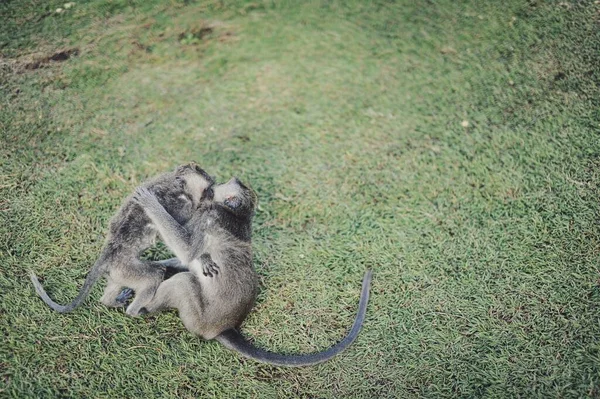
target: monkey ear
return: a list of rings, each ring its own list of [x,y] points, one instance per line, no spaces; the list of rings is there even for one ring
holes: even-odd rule
[[[202,204],[202,201],[207,200],[212,200],[214,197],[214,192],[212,185],[204,189],[199,202],[198,205],[199,208]]]
[[[190,165],[188,164],[183,164],[185,165],[180,165],[176,167],[175,172],[178,174],[182,174],[186,169],[190,168]]]
[[[192,169],[193,170],[200,171],[203,169],[200,169],[198,163],[194,161],[193,161],[188,162],[188,163],[180,165],[176,168],[176,172],[180,173],[186,170]]]

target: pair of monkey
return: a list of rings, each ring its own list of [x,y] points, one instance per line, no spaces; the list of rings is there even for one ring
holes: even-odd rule
[[[101,302],[107,306],[122,306],[133,289],[135,296],[125,313],[132,316],[156,312],[168,308],[176,308],[186,328],[206,340],[215,339],[228,348],[257,361],[280,366],[305,366],[317,364],[330,359],[344,350],[356,339],[364,321],[369,294],[371,270],[364,275],[358,312],[351,330],[343,340],[323,352],[303,355],[283,355],[259,349],[243,337],[238,329],[254,305],[258,289],[258,278],[252,262],[251,241],[251,225],[257,198],[255,193],[235,178],[223,184],[216,184],[213,178],[195,163],[189,163],[142,184],[123,204],[110,223],[109,232],[101,254],[86,278],[84,285],[77,296],[70,304],[63,306],[52,301],[32,272],[31,279],[38,294],[53,309],[62,313],[73,310],[88,296],[94,283],[102,276],[106,276],[107,282]],[[139,260],[139,254],[154,243],[157,233],[177,258],[155,262]],[[165,280],[165,273],[175,274]]]

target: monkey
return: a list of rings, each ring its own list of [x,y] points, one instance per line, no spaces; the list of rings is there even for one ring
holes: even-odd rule
[[[124,306],[127,298],[132,294],[131,290],[119,294],[123,286],[133,290],[136,296],[126,309],[126,313],[131,316],[138,316],[141,308],[151,300],[163,279],[166,269],[178,268],[180,272],[188,269],[168,261],[158,262],[144,261],[139,258],[140,254],[155,242],[157,231],[144,211],[130,195],[124,201],[109,223],[109,230],[101,253],[88,274],[83,286],[74,300],[66,305],[57,304],[47,294],[34,273],[30,271],[30,277],[39,296],[53,309],[61,313],[70,312],[80,305],[90,293],[92,287],[102,276],[106,276],[107,283],[100,302],[109,307]],[[140,185],[153,193],[172,218],[182,224],[188,222],[214,184],[214,179],[195,163],[191,162],[177,167],[174,171],[164,173]]]
[[[161,283],[154,298],[142,309],[140,313],[152,313],[168,308],[176,308],[184,325],[188,330],[206,340],[215,339],[226,347],[256,361],[279,366],[308,366],[327,361],[347,348],[357,337],[365,318],[372,272],[368,270],[364,275],[358,312],[350,332],[342,341],[322,352],[312,354],[284,355],[259,349],[251,343],[240,333],[239,328],[253,306],[258,292],[258,277],[252,263],[251,240],[251,223],[257,198],[255,194],[235,177],[228,182],[214,186],[212,201],[208,199],[185,227],[170,216],[152,193],[143,187],[136,190],[134,198],[146,212],[166,244],[182,264],[189,267],[189,271],[180,273]]]

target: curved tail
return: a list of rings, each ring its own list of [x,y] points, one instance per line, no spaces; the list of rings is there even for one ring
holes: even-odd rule
[[[31,270],[30,273],[30,278],[38,295],[40,296],[42,300],[54,310],[60,313],[64,313],[72,311],[82,303],[86,299],[94,285],[103,274],[102,261],[98,260],[88,274],[83,286],[75,299],[66,305],[61,305],[53,301],[48,295],[42,286],[37,277]]]
[[[228,348],[237,352],[246,357],[268,364],[282,366],[306,366],[315,365],[328,360],[340,353],[344,350],[355,340],[359,333],[365,318],[369,295],[370,284],[372,276],[372,271],[368,270],[364,275],[361,294],[358,311],[353,325],[347,336],[337,344],[322,352],[312,354],[300,355],[284,355],[270,352],[257,348],[242,336],[240,332],[234,329],[230,329],[223,332],[215,338],[218,341]]]

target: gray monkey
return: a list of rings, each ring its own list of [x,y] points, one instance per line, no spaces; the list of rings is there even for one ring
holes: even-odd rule
[[[158,230],[165,243],[183,264],[189,267],[189,271],[180,273],[161,283],[154,297],[140,313],[152,313],[167,308],[176,308],[187,329],[207,340],[215,339],[227,347],[249,358],[269,364],[285,366],[305,366],[317,364],[330,359],[344,350],[356,339],[364,320],[368,301],[371,271],[367,271],[364,275],[358,313],[349,334],[339,343],[322,352],[302,355],[282,355],[257,348],[242,336],[238,329],[254,304],[258,287],[258,279],[252,263],[251,242],[251,223],[256,201],[255,194],[235,178],[226,183],[213,186],[213,201],[207,200],[186,226],[182,226],[164,208],[153,194],[145,188],[138,188],[133,198],[142,206]]]
[[[139,258],[140,254],[156,241],[157,231],[144,211],[130,195],[124,201],[120,209],[110,221],[108,234],[100,255],[88,274],[82,288],[74,300],[66,305],[57,304],[49,297],[33,272],[30,277],[39,296],[53,309],[61,313],[68,312],[79,306],[89,294],[96,281],[105,274],[107,282],[101,302],[110,307],[123,306],[130,292],[118,295],[123,287],[130,287],[137,294],[125,312],[132,316],[137,316],[141,308],[151,300],[164,277],[165,269],[176,267],[174,263],[169,261],[159,262],[144,261]],[[152,193],[170,216],[179,223],[184,224],[189,221],[214,183],[213,179],[194,162],[177,167],[174,171],[162,174],[142,184],[141,187]]]

